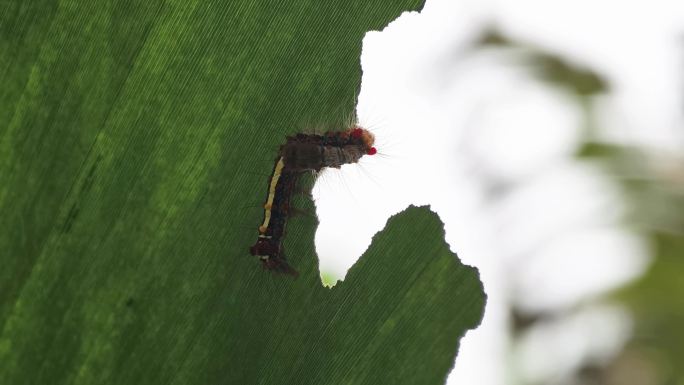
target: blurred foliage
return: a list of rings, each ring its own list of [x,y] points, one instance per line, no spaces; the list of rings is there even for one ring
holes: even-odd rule
[[[657,153],[650,149],[598,141],[593,138],[600,129],[594,120],[594,95],[611,92],[608,82],[597,73],[556,54],[504,35],[493,27],[482,34],[478,42],[481,47],[496,47],[515,50],[529,66],[531,73],[552,86],[561,88],[576,99],[584,114],[584,142],[577,151],[578,158],[600,165],[622,189],[630,211],[623,224],[647,238],[651,245],[654,259],[646,273],[634,282],[610,295],[625,305],[632,312],[634,323],[634,334],[623,351],[609,363],[591,363],[581,368],[569,383],[588,385],[657,385],[684,384],[684,278],[684,163],[684,155]],[[514,329],[518,335],[546,319],[563,314],[530,314],[511,309]]]
[[[609,87],[606,81],[593,71],[582,66],[572,63],[567,58],[563,58],[536,47],[508,38],[493,28],[482,34],[477,43],[478,46],[483,47],[513,48],[522,50],[522,54],[533,73],[544,81],[562,88],[574,95],[581,97],[608,91]]]
[[[652,385],[679,384],[684,383],[684,329],[684,280],[682,276],[684,272],[684,158],[671,154],[656,153],[646,148],[595,142],[586,142],[578,156],[600,163],[621,186],[630,211],[624,223],[648,239],[654,259],[645,274],[634,282],[616,292],[613,296],[627,306],[634,318],[634,334],[622,353],[593,376],[598,384]]]
[[[606,165],[621,183],[632,210],[626,224],[648,237],[654,258],[648,270],[640,279],[616,293],[616,297],[628,306],[633,315],[635,324],[633,337],[624,351],[609,368],[609,378],[621,378],[624,384],[684,384],[684,327],[684,280],[682,276],[684,272],[684,158],[650,152],[646,149],[602,146],[611,150],[594,152],[595,159]],[[616,370],[635,371],[635,367],[640,368],[641,375],[631,377],[620,374]],[[623,361],[631,362],[627,366]]]

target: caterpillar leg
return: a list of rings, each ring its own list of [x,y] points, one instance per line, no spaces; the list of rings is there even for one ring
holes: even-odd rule
[[[299,274],[295,269],[291,267],[283,257],[272,257],[266,256],[266,258],[261,258],[262,265],[265,269],[279,273],[290,275],[296,278]]]

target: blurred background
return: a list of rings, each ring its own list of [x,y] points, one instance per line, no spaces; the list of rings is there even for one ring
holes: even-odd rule
[[[324,172],[313,190],[320,222],[316,238],[323,282],[330,285],[342,278],[390,217],[410,204],[431,206],[445,224],[446,240],[463,263],[478,267],[489,300],[482,325],[465,336],[447,384],[684,384],[684,3],[673,1],[501,1],[428,0],[421,13],[405,13],[382,31],[369,32],[363,41],[362,82],[357,111],[360,123],[375,133],[380,154],[353,165]]]

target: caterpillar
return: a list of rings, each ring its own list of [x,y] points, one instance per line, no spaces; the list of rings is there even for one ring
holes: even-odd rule
[[[266,202],[264,204],[264,219],[258,229],[259,235],[256,243],[250,247],[250,254],[258,257],[265,269],[294,276],[298,275],[297,271],[288,264],[282,249],[282,242],[284,235],[287,218],[290,211],[290,202],[298,177],[305,172],[318,172],[327,167],[334,168],[340,168],[343,164],[356,163],[363,155],[375,155],[377,151],[374,146],[374,135],[362,127],[355,126],[349,129],[341,131],[331,131],[321,135],[300,133],[293,136],[287,136],[285,144],[280,146],[273,170],[269,179]]]

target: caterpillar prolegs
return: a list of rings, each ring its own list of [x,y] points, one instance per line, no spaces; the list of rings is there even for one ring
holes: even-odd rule
[[[343,131],[331,131],[322,135],[312,134],[298,134],[286,137],[286,143],[280,146],[272,174],[269,180],[267,196],[264,206],[264,220],[258,229],[259,233],[258,240],[250,249],[251,254],[258,257],[265,269],[296,276],[298,272],[288,264],[282,249],[282,244],[287,218],[290,211],[290,200],[298,178],[302,173],[312,171],[320,171],[326,167],[339,168],[344,164],[355,163],[364,155],[373,155],[377,152],[374,146],[374,135],[361,127],[353,127]]]

